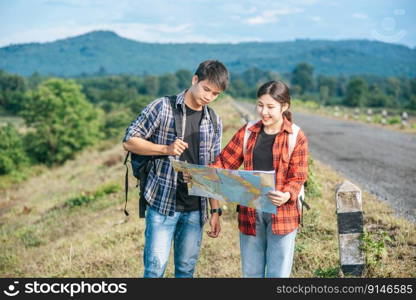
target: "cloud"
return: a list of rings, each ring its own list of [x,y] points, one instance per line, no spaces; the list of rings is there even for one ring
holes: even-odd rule
[[[67,7],[87,7],[94,3],[90,2],[92,1],[77,0],[48,0],[44,2],[45,5],[49,5]],[[93,1],[96,5],[97,3],[97,1],[95,0]]]
[[[264,24],[269,23],[273,23],[277,21],[279,16],[289,15],[298,13],[303,12],[303,9],[297,8],[283,8],[279,9],[266,11],[259,15],[251,18],[247,18],[245,22],[251,25]]]
[[[171,25],[162,23],[158,24],[126,23],[114,23],[87,25],[80,25],[73,21],[69,21],[64,24],[52,27],[31,29],[15,33],[9,36],[3,36],[0,39],[0,46],[4,46],[14,44],[36,42],[51,42],[57,40],[75,36],[97,30],[108,30],[113,31],[124,37],[140,41],[149,42],[181,42],[189,41],[186,39],[190,37],[190,41],[201,42],[215,42],[208,38],[204,38],[198,35],[193,35],[192,30],[193,25],[188,23]]]
[[[363,20],[368,19],[368,15],[361,13],[354,13],[352,16],[357,19],[359,19]]]
[[[318,23],[320,23],[322,20],[323,19],[319,16],[311,16],[310,19],[315,22]]]
[[[192,26],[191,24],[182,24],[175,26],[173,26],[165,24],[157,24],[153,25],[146,25],[147,27],[163,33],[180,33],[189,32]]]
[[[222,5],[219,8],[225,12],[231,14],[245,15],[254,13],[258,10],[257,9],[255,6],[252,6],[248,8],[242,4],[238,3],[226,3]]]

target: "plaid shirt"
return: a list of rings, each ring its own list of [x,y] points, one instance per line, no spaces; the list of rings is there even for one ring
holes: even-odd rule
[[[291,122],[284,118],[282,130],[276,137],[273,146],[273,163],[276,174],[276,190],[290,193],[291,197],[286,203],[278,208],[276,214],[272,214],[272,230],[273,234],[283,235],[291,232],[298,227],[300,220],[300,214],[297,207],[297,198],[301,188],[307,178],[308,166],[308,140],[301,129],[298,134],[296,144],[289,162],[288,143],[288,134],[292,132]],[[237,169],[244,163],[244,170],[253,170],[253,150],[258,136],[262,128],[262,122],[260,121],[249,128],[250,134],[247,143],[246,155],[243,154],[243,143],[246,126],[245,124],[233,137],[212,165],[214,167],[229,169]],[[256,210],[251,208],[240,205],[238,217],[239,230],[244,234],[251,235],[256,235]]]
[[[127,129],[123,142],[125,142],[133,137],[139,137],[156,144],[169,145],[176,140],[173,111],[168,97],[162,97],[149,104],[131,124]],[[144,196],[150,206],[162,214],[172,216],[175,211],[176,197],[177,175],[167,158],[156,159],[149,173],[145,188]],[[221,145],[222,125],[221,120],[217,114],[218,131],[218,135],[214,137],[215,133],[207,107],[203,106],[203,116],[200,125],[199,165],[206,165],[211,163],[221,150]],[[201,225],[207,220],[208,214],[207,198],[201,197]],[[184,96],[185,90],[177,95],[176,106],[185,111]],[[186,119],[186,114],[183,114],[183,131],[185,133]]]

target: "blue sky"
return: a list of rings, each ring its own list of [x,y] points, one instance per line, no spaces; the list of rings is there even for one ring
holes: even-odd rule
[[[150,0],[0,0],[0,47],[12,44],[32,42],[45,42],[78,35],[94,30],[112,30],[124,37],[147,42],[206,42],[210,43],[225,42],[264,41],[289,41],[299,38],[340,40],[341,39],[367,39],[402,44],[411,47],[416,47],[416,1],[412,0],[279,0],[274,1],[244,0],[237,1],[217,0],[176,0],[172,1]]]

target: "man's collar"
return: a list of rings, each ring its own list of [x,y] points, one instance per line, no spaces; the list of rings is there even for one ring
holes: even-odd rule
[[[177,95],[176,106],[180,106],[182,110],[183,109],[185,108],[185,94],[188,90],[189,89],[185,89],[185,90],[178,94]],[[203,115],[206,115],[208,112],[207,107],[205,104],[203,107]],[[184,109],[183,111],[185,111]]]
[[[176,106],[181,105],[183,105],[185,100],[185,94],[187,90],[185,90],[183,91],[178,94],[177,93]]]

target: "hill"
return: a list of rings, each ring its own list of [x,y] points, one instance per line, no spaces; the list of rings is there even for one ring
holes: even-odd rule
[[[95,31],[74,37],[47,43],[35,43],[12,45],[0,48],[0,69],[23,75],[29,75],[36,71],[44,75],[75,76],[85,73],[89,74],[99,72],[113,74],[128,73],[140,75],[145,74],[160,74],[185,69],[193,71],[196,65],[203,60],[213,58],[223,61],[231,71],[239,73],[254,67],[264,70],[276,71],[280,73],[291,72],[297,63],[305,61],[313,65],[317,74],[335,75],[370,74],[384,76],[399,76],[412,77],[416,76],[416,49],[412,49],[405,46],[374,41],[362,40],[342,40],[338,41],[318,40],[299,40],[284,42],[249,42],[233,44],[175,43],[168,44],[152,43],[144,43],[124,38],[111,31]]]

